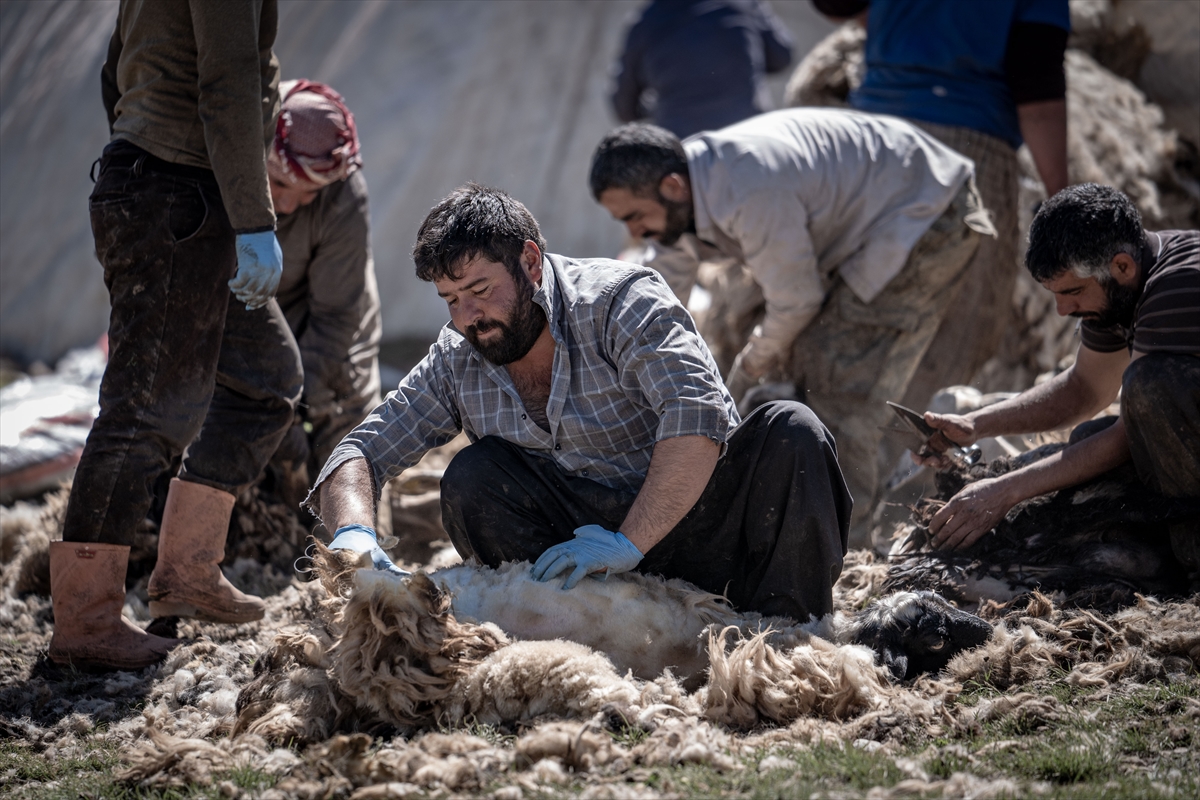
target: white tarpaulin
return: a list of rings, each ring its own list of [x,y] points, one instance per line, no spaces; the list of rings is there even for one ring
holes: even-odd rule
[[[418,226],[428,209],[448,191],[469,180],[502,187],[527,204],[541,224],[552,250],[578,256],[615,256],[622,241],[621,230],[591,198],[585,185],[592,147],[614,123],[607,102],[608,70],[621,45],[627,15],[642,5],[636,0],[459,0],[295,2],[281,1],[277,49],[285,78],[306,77],[326,82],[341,90],[357,119],[371,196],[374,249],[382,300],[385,337],[431,336],[447,317],[433,289],[414,279],[409,251]],[[88,169],[107,140],[106,118],[100,99],[99,72],[116,18],[116,0],[4,0],[0,10],[0,349],[22,359],[54,360],[68,348],[93,342],[106,327],[109,303],[93,253],[87,209]],[[832,28],[806,1],[773,3],[796,37],[796,61]]]

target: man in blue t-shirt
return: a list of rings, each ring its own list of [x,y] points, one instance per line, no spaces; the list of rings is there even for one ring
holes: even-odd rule
[[[996,350],[1007,322],[1017,271],[1019,169],[1015,152],[1023,143],[1028,146],[1049,198],[1067,185],[1065,77],[1063,58],[1071,22],[1067,0],[989,0],[983,3],[948,0],[812,0],[819,11],[836,19],[856,18],[867,27],[865,80],[849,97],[855,109],[907,118],[976,162],[976,181],[986,207],[992,212],[999,238],[981,243],[954,304],[962,313],[948,316],[923,363],[914,387],[943,385],[969,379]],[[905,404],[924,405],[929,397],[905,397]]]

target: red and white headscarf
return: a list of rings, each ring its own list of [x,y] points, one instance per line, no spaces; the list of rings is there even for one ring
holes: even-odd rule
[[[340,94],[324,84],[306,80],[284,82],[280,86],[282,105],[277,121],[274,141],[268,153],[268,165],[272,174],[293,184],[305,182],[321,187],[346,178],[362,165],[354,119]]]

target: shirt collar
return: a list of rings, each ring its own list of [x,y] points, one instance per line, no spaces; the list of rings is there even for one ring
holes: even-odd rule
[[[704,201],[704,197],[697,179],[699,175],[698,163],[709,150],[708,145],[703,139],[692,137],[685,141],[683,146],[688,164],[689,182],[691,189],[693,212],[693,221],[697,237],[703,239],[711,239],[711,230],[714,226],[712,217]]]
[[[557,283],[558,279],[551,259],[543,254],[541,284],[533,294],[533,301],[539,305],[546,314],[548,326],[555,341],[559,343],[563,343],[563,337],[560,330],[561,309],[561,293]]]

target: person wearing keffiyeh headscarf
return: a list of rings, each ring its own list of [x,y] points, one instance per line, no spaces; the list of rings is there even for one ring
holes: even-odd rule
[[[299,491],[345,433],[359,423],[380,400],[378,355],[381,332],[379,300],[371,250],[368,199],[354,118],[340,94],[322,83],[303,80],[281,83],[282,106],[267,161],[271,192],[278,219],[278,236],[283,252],[284,269],[277,298],[300,348],[304,372],[304,393],[296,422],[273,459]]]

